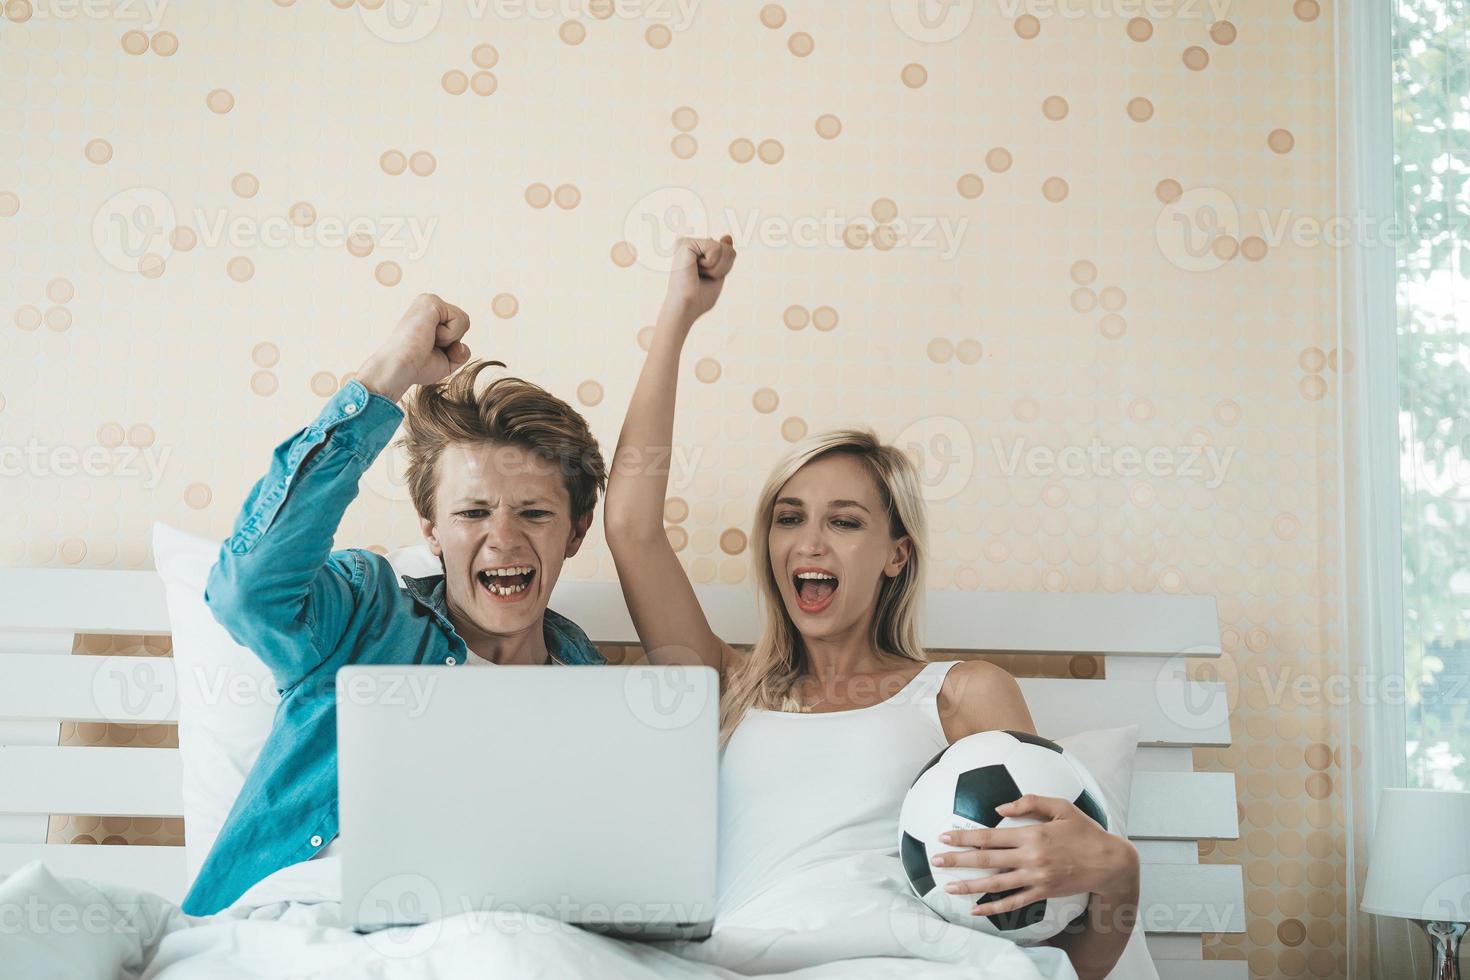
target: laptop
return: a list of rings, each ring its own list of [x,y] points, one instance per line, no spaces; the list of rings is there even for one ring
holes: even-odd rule
[[[338,671],[339,824],[344,916],[360,931],[423,923],[465,912],[531,913],[622,937],[656,940],[708,938],[713,919],[716,881],[718,674],[709,667],[351,666]]]

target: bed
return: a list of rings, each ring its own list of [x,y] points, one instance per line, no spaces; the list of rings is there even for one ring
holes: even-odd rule
[[[1245,932],[1241,867],[1200,861],[1198,842],[1237,838],[1239,821],[1234,774],[1194,771],[1192,747],[1229,745],[1231,711],[1223,683],[1189,679],[1185,660],[1220,656],[1216,601],[1208,596],[931,591],[927,598],[923,641],[936,658],[997,654],[1042,656],[1062,668],[1019,680],[1040,733],[1053,737],[1129,723],[1140,726],[1127,829],[1142,858],[1140,917],[1149,955],[1163,980],[1245,980],[1245,961],[1203,959],[1201,934]],[[179,751],[171,748],[58,746],[61,721],[176,724],[179,706],[170,659],[74,654],[79,634],[160,635],[171,632],[163,585],[152,571],[45,568],[0,568],[0,732],[0,877],[41,858],[53,873],[146,890],[176,903],[186,891],[188,874],[181,847],[47,843],[48,814],[182,817]],[[553,604],[602,645],[638,643],[616,584],[562,581]],[[737,645],[754,642],[753,595],[741,587],[714,585],[697,588],[716,633]]]

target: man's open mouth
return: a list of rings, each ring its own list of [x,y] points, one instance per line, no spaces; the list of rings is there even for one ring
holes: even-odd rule
[[[515,565],[481,570],[476,576],[480,586],[493,596],[502,599],[516,596],[528,590],[536,574],[534,567],[524,565]]]
[[[838,577],[826,570],[802,569],[793,574],[793,582],[799,607],[806,613],[819,613],[828,607],[839,586]]]

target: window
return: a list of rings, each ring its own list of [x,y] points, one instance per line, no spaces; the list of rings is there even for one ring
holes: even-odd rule
[[[1394,97],[1400,463],[1403,519],[1405,664],[1409,692],[1407,744],[1409,785],[1447,789],[1470,789],[1470,536],[1470,328],[1470,244],[1465,235],[1470,200],[1470,0],[1398,0],[1392,14]]]

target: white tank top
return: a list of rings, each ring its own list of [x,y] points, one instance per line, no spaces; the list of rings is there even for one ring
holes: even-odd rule
[[[945,677],[956,661],[929,663],[896,695],[870,707],[823,713],[802,713],[749,709],[721,753],[719,787],[718,913],[727,915],[783,878],[864,853],[898,854],[901,803],[922,766],[948,745],[938,713],[937,698]]]

